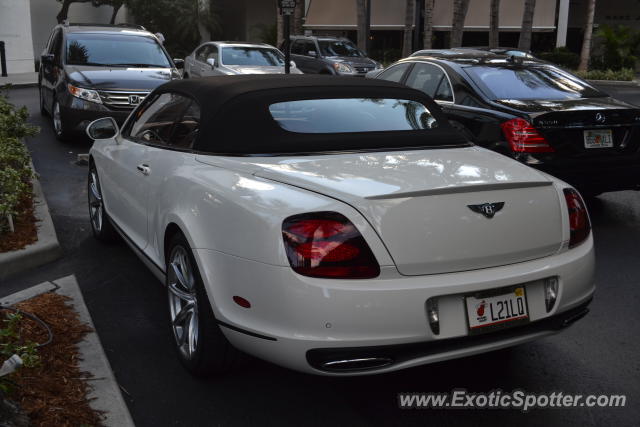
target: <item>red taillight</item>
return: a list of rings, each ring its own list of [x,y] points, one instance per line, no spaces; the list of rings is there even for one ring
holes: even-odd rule
[[[293,270],[302,275],[313,277],[327,278],[360,279],[377,277],[380,272],[380,268],[370,248],[356,227],[343,215],[333,212],[319,212],[315,213],[298,215],[287,218],[283,223],[283,235],[287,256]]]
[[[588,237],[591,230],[591,227],[586,207],[581,197],[577,191],[573,189],[563,189],[566,201],[569,215],[570,237],[569,248],[575,247],[584,241]]]
[[[514,119],[501,123],[501,127],[506,138],[514,152],[523,153],[553,152],[554,150],[542,135],[526,120],[519,118]]]

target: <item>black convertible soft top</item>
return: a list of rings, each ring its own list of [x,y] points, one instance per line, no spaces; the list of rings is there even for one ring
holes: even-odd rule
[[[237,76],[221,76],[171,81],[157,88],[154,93],[176,92],[191,97],[199,104],[201,111],[200,130],[194,144],[194,150],[222,155],[248,155],[370,150],[469,145],[467,141],[451,127],[438,106],[427,96],[421,92],[396,83],[375,79],[311,75],[241,75]],[[290,132],[284,129],[274,120],[269,111],[269,105],[280,102],[297,100],[342,98],[405,99],[419,102],[426,106],[438,123],[438,128],[425,130],[316,134]]]

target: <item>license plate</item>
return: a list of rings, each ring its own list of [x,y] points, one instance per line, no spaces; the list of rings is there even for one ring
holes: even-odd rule
[[[585,148],[608,148],[613,147],[612,131],[609,129],[605,130],[584,130],[584,140]]]
[[[475,296],[466,296],[466,304],[470,334],[474,334],[487,332],[528,322],[529,318],[525,291],[525,287],[518,287],[506,293],[479,298]]]

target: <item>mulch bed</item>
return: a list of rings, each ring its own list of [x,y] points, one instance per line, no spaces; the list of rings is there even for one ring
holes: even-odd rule
[[[37,241],[37,230],[36,219],[34,214],[33,197],[30,191],[27,196],[23,197],[18,206],[19,215],[13,218],[15,231],[13,233],[8,231],[0,236],[0,253],[24,248],[26,246]]]
[[[69,298],[53,293],[46,293],[19,304],[17,308],[34,314],[47,323],[53,332],[53,342],[37,350],[41,360],[39,366],[32,368],[22,368],[10,378],[18,385],[10,398],[16,401],[29,418],[32,426],[94,426],[101,425],[102,415],[90,407],[87,396],[90,386],[87,382],[91,375],[81,371],[78,367],[79,354],[77,345],[91,329],[78,319],[78,315],[68,303]],[[27,341],[41,343],[47,341],[48,335],[41,325],[24,317],[21,337]]]

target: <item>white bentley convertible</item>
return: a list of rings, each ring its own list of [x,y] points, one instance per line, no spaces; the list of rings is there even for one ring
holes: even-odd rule
[[[201,375],[229,370],[237,349],[289,368],[316,374],[347,375],[385,372],[515,345],[558,332],[586,314],[593,292],[594,253],[590,222],[581,196],[566,184],[501,155],[469,144],[450,127],[437,105],[420,92],[385,81],[314,76],[232,76],[170,82],[155,90],[131,115],[121,130],[109,117],[93,122],[87,130],[95,142],[91,150],[88,188],[91,223],[95,237],[106,240],[120,234],[167,288],[171,324],[180,360],[190,372]]]

